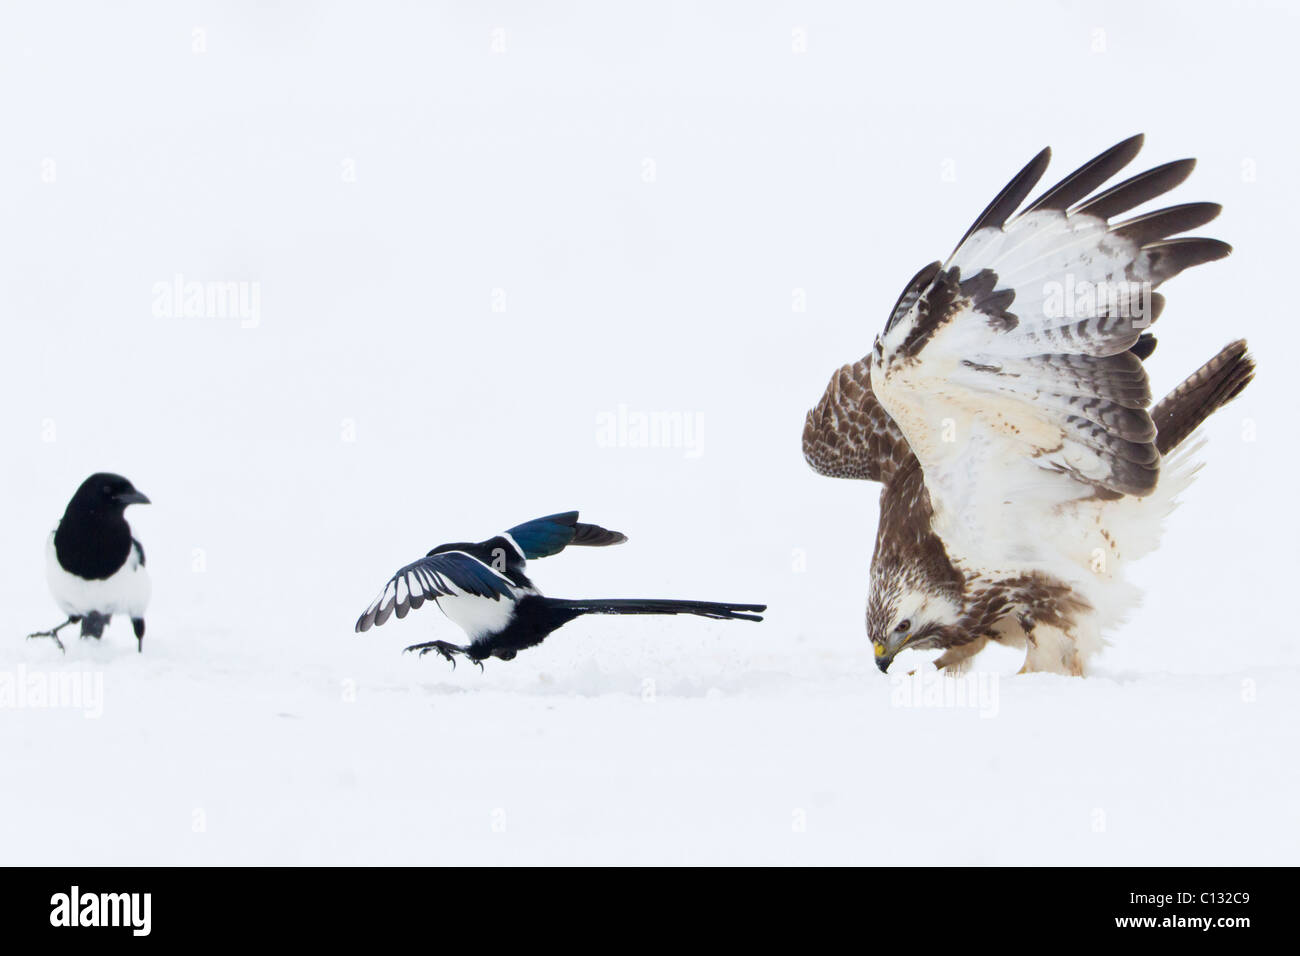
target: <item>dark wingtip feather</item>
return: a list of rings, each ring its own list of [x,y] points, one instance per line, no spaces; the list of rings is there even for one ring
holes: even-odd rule
[[[984,210],[963,236],[958,244],[958,248],[973,234],[982,228],[991,227],[1001,227],[1016,210],[1042,177],[1051,159],[1051,148],[1047,147],[1042,150],[1013,178]]]
[[[1071,210],[1071,214],[1088,214],[1107,220],[1136,207],[1175,188],[1188,178],[1196,165],[1196,160],[1190,158],[1167,163],[1145,171],[1102,192]]]
[[[1141,247],[1180,233],[1201,227],[1214,220],[1223,211],[1220,204],[1208,202],[1192,202],[1164,208],[1112,225],[1111,232],[1134,241]]]
[[[358,620],[355,627],[355,633],[362,633],[367,631],[377,623],[382,624],[383,620],[377,621],[376,618],[382,608],[377,604],[369,608]]]
[[[1026,212],[1043,209],[1064,211],[1099,187],[1131,162],[1142,148],[1144,141],[1144,134],[1139,133],[1124,140],[1089,161],[1049,189],[1026,208]]]
[[[1203,237],[1180,237],[1160,241],[1143,246],[1142,251],[1148,273],[1157,285],[1191,267],[1227,257],[1233,250],[1229,244],[1220,240]]]
[[[921,268],[907,284],[890,312],[884,331],[889,332],[896,322],[901,319],[916,301],[921,293],[931,284],[942,269],[942,263],[937,260]]]

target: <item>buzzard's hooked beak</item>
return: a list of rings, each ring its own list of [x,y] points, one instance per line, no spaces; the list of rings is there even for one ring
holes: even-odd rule
[[[875,656],[876,664],[881,673],[887,673],[893,659],[893,655],[887,653],[885,647],[876,643],[873,647]]]

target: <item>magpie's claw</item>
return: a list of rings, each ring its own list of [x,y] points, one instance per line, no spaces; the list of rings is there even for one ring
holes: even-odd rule
[[[57,629],[49,631],[41,632],[35,632],[27,635],[26,640],[41,637],[48,637],[52,639],[62,653],[66,654],[66,648],[60,639],[57,634]]]
[[[81,618],[77,616],[69,616],[67,620],[47,631],[39,632],[35,632],[26,636],[28,640],[37,637],[48,637],[54,640],[62,653],[66,654],[66,649],[62,642],[58,636],[58,632],[64,628],[79,622]]]
[[[482,662],[470,655],[466,648],[443,641],[433,641],[427,643],[412,645],[405,648],[403,652],[418,651],[420,656],[433,652],[438,654],[445,660],[451,663],[454,670],[456,666],[455,655],[463,655],[482,668]]]

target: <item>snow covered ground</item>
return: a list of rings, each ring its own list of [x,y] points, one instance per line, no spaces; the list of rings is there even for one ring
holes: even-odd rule
[[[1297,211],[1297,133],[1278,102],[1292,86],[1297,16],[1279,5],[1007,6],[1000,17],[958,5],[877,15],[831,4],[564,6],[448,5],[143,4],[116,11],[88,2],[70,13],[31,3],[0,14],[0,310],[4,323],[3,429],[0,684],[0,767],[0,863],[1293,863],[1300,855],[1295,534],[1296,399],[1288,363],[1300,341],[1289,286]],[[835,367],[864,353],[907,277],[950,247],[1011,174],[1048,142],[1059,175],[1135,130],[1147,131],[1146,166],[1194,153],[1202,163],[1177,198],[1225,203],[1213,229],[1237,254],[1171,282],[1151,374],[1167,390],[1231,338],[1247,335],[1262,365],[1258,381],[1207,428],[1206,467],[1138,576],[1148,596],[1088,680],[1010,676],[1019,663],[997,657],[961,701],[875,672],[862,624],[877,488],[816,477],[799,456],[801,420]],[[399,653],[409,642],[460,635],[431,607],[361,636],[351,626],[391,571],[441,541],[481,538],[527,518],[570,508],[630,536],[628,545],[539,561],[533,577],[548,594],[573,597],[678,597],[770,603],[766,623],[588,619],[486,672]],[[22,635],[59,620],[44,586],[43,543],[77,484],[93,470],[121,471],[155,502],[128,512],[156,583],[143,656],[123,620],[98,645],[72,640],[66,655]],[[168,290],[184,283],[242,283],[244,313],[189,317]],[[83,707],[48,707],[31,698],[65,674],[86,678]],[[668,447],[639,447],[638,415],[679,424]]]

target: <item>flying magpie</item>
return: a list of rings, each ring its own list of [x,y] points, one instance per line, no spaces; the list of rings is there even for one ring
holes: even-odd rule
[[[62,651],[66,649],[57,634],[63,627],[79,622],[81,636],[99,639],[114,614],[129,614],[141,653],[145,628],[144,613],[152,591],[142,546],[132,535],[123,512],[128,505],[151,503],[128,479],[111,473],[95,473],[85,480],[72,498],[57,528],[49,537],[46,550],[47,578],[52,596],[68,619],[50,630],[28,634],[28,638],[51,637]]]
[[[542,596],[525,573],[526,561],[556,554],[570,546],[608,546],[626,542],[626,535],[578,521],[579,513],[574,511],[534,519],[480,543],[447,543],[434,548],[425,557],[399,570],[355,624],[357,633],[385,623],[394,612],[399,619],[431,599],[471,640],[464,646],[439,640],[408,646],[405,651],[435,652],[454,665],[457,654],[480,666],[489,657],[510,661],[520,650],[537,645],[558,628],[584,614],[691,614],[710,618],[759,621],[767,606],[680,600],[566,600]]]

